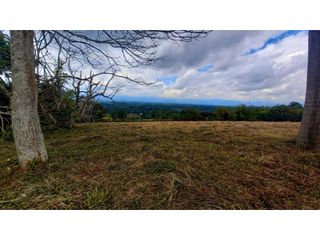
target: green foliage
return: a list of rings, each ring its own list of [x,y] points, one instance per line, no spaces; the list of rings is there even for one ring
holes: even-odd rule
[[[235,120],[236,118],[236,116],[233,110],[231,109],[229,109],[225,107],[220,107],[216,109],[213,113],[212,118],[215,120],[224,120],[222,121],[230,120],[228,121],[232,120]]]
[[[248,119],[252,118],[250,109],[244,105],[242,105],[240,106],[235,108],[235,112],[236,118],[238,121],[250,120]]]
[[[72,115],[74,103],[74,100],[72,99],[73,93],[64,89],[62,84],[55,82],[45,82],[39,85],[39,90],[39,114],[42,126],[46,129],[59,128],[67,128],[71,127],[72,123]]]
[[[107,111],[106,110],[100,103],[96,102],[94,102],[92,110],[92,117],[94,122],[98,122],[103,121],[103,119]]]
[[[136,113],[131,113],[127,114],[127,120],[130,121],[134,121],[141,120],[141,115]]]
[[[95,187],[97,188],[95,188],[88,192],[85,201],[85,207],[89,209],[111,209],[113,205],[113,200],[112,196],[109,192],[104,189],[102,189]]]
[[[107,122],[111,122],[113,120],[111,114],[105,114],[102,119],[102,121]]]
[[[271,107],[259,107],[247,106],[243,105],[236,107],[220,107],[214,110],[212,118],[214,120],[220,120],[243,121],[289,121],[296,122],[301,121],[303,111],[303,107],[300,103],[292,102],[288,105],[279,105]]]
[[[113,110],[111,109],[111,114],[113,121],[133,121],[138,119],[141,120],[153,120],[160,121],[164,120],[177,121],[206,121],[210,120],[229,121],[291,121],[296,122],[301,121],[303,111],[303,107],[300,103],[292,102],[287,105],[277,105],[272,107],[262,106],[261,107],[255,106],[249,106],[243,105],[232,107],[220,107],[210,106],[214,110],[211,112],[205,110],[199,110],[202,108],[192,107],[187,107],[179,109],[182,105],[180,105],[177,110],[170,104],[166,110],[163,105],[158,105],[164,108],[154,108],[156,109],[149,108],[147,104],[138,106],[134,106],[131,110],[131,103],[130,102],[126,108],[120,108]],[[111,105],[103,105],[106,106],[113,106]],[[120,103],[123,105],[126,103]],[[151,104],[152,107],[155,104]],[[136,112],[142,112],[140,114]]]
[[[113,111],[111,115],[113,120],[116,121],[125,121],[127,118],[127,114],[128,114],[125,110],[121,109],[117,109],[119,110],[115,110],[114,113]]]
[[[303,108],[302,104],[301,104],[297,102],[291,101],[293,102],[290,102],[288,106],[291,108],[302,109],[303,109]]]
[[[1,75],[2,71],[6,71],[10,69],[11,64],[10,63],[10,42],[8,37],[1,32],[0,33],[0,73]]]
[[[283,105],[279,105],[273,107],[269,110],[267,115],[266,118],[267,121],[290,121],[294,122],[301,121],[303,110],[303,109],[296,105],[290,106]]]
[[[180,113],[180,119],[178,120],[189,121],[196,121],[201,119],[201,115],[199,110],[194,108],[185,108],[187,109],[183,109]]]
[[[201,115],[200,120],[206,120],[206,121],[211,119],[213,114],[211,112],[205,111],[201,111],[200,114]]]
[[[146,118],[150,118],[156,120],[178,120],[179,117],[176,111],[168,109],[154,109],[149,112],[151,113],[147,113],[143,114],[143,117]]]

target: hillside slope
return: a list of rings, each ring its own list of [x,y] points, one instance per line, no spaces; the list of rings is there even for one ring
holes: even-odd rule
[[[320,153],[302,151],[295,147],[295,139],[298,129],[299,123],[230,122],[170,122],[112,123],[81,124],[70,130],[56,131],[45,136],[50,160],[45,164],[38,163],[31,165],[29,170],[25,172],[18,167],[13,143],[0,141],[0,209],[320,209]]]

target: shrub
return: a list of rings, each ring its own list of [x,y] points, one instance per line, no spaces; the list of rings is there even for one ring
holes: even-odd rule
[[[44,129],[63,128],[68,128],[72,126],[72,116],[74,101],[72,98],[72,92],[63,89],[60,83],[54,83],[44,82],[38,87],[40,88],[39,93],[39,114],[41,123]]]
[[[107,111],[106,110],[100,103],[96,102],[95,102],[92,109],[92,117],[94,122],[104,121],[103,120],[103,119]]]
[[[113,121],[125,121],[127,118],[127,112],[125,110],[121,109],[118,109],[113,112],[111,114]]]
[[[225,120],[223,121],[230,120],[235,120],[236,118],[235,114],[233,110],[229,108],[229,109],[224,107],[221,107],[217,108],[213,113],[213,117],[212,115],[213,120]]]
[[[127,120],[131,121],[140,120],[141,119],[141,115],[136,113],[131,113],[127,114]]]
[[[190,108],[185,108],[187,109],[183,109],[180,113],[180,120],[187,121],[195,121],[200,120],[201,116],[200,111],[198,109]]]
[[[292,107],[284,105],[278,105],[273,107],[269,110],[269,111],[266,117],[266,120],[269,121],[293,121],[293,122],[297,121],[301,121],[303,110],[304,109],[298,108],[295,106]]]

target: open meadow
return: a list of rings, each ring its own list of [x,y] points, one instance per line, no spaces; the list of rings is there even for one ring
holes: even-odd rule
[[[320,209],[320,153],[300,150],[295,144],[299,123],[279,122],[228,122],[218,121],[196,122],[116,122],[80,124],[71,129],[59,130],[45,134],[46,144],[50,159],[45,163],[32,163],[26,171],[19,167],[13,142],[0,141],[0,209]]]

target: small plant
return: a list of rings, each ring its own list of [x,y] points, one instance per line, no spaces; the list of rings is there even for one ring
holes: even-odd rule
[[[109,192],[104,190],[105,189],[100,189],[96,187],[97,188],[95,188],[87,193],[85,201],[85,207],[89,209],[111,209],[113,205],[113,200],[112,196]]]

